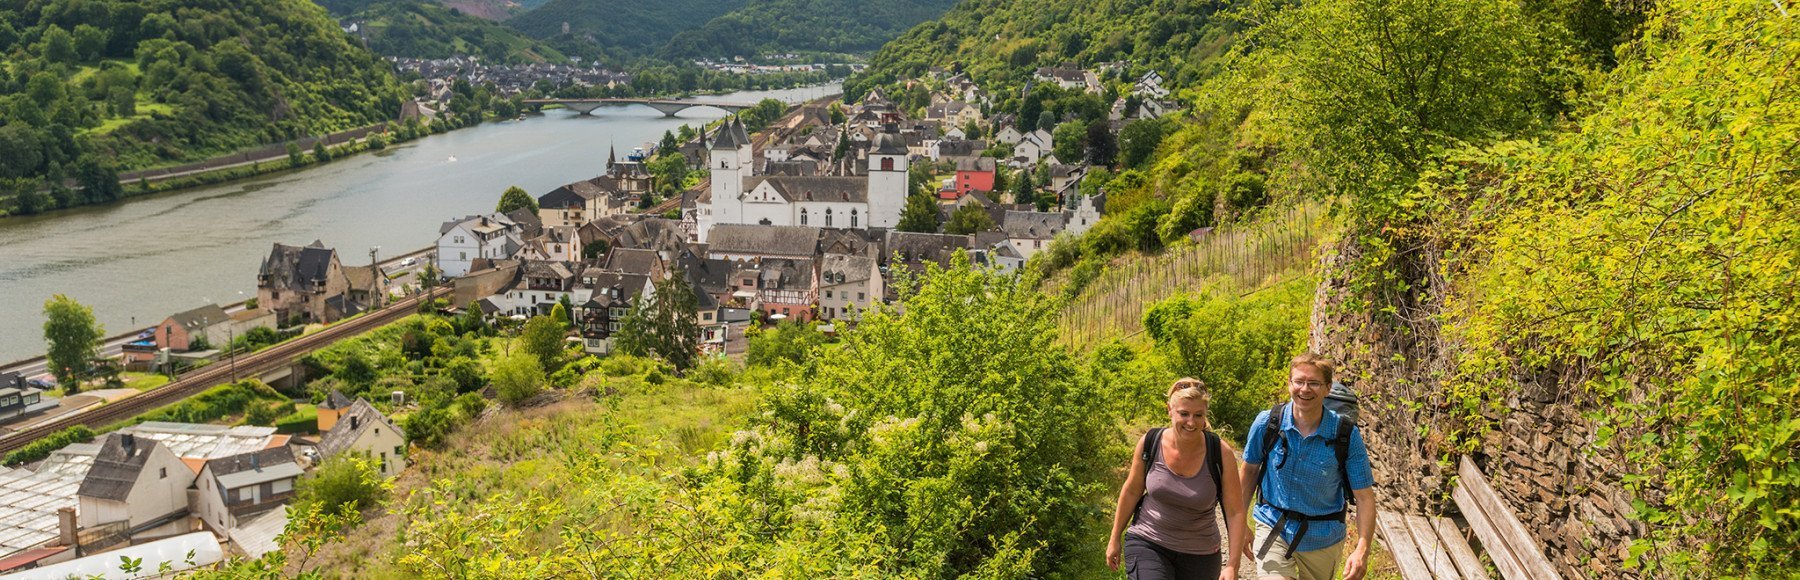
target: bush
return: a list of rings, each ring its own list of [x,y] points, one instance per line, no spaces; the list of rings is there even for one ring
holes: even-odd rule
[[[751,365],[764,366],[772,366],[784,361],[798,364],[803,363],[820,348],[831,341],[830,337],[818,331],[813,325],[790,320],[784,320],[772,329],[764,329],[749,338],[748,345],[747,363]]]
[[[307,406],[273,422],[277,432],[287,434],[310,433],[316,431],[318,418],[316,407]]]
[[[536,356],[530,353],[517,351],[501,358],[496,364],[491,378],[501,400],[510,405],[515,405],[538,394],[542,390],[546,378]]]
[[[270,400],[257,402],[250,405],[244,419],[246,425],[271,426],[280,419],[294,413],[294,407],[290,402]]]
[[[377,506],[387,498],[391,485],[381,475],[378,462],[367,455],[355,452],[346,452],[323,461],[311,475],[300,480],[296,493],[298,507],[304,508],[315,505],[327,512],[334,512],[347,505],[360,512]]]
[[[93,430],[83,425],[76,425],[57,432],[26,445],[6,455],[3,462],[5,466],[11,467],[41,460],[47,457],[56,450],[73,443],[90,441],[97,435]]]
[[[287,399],[259,380],[249,379],[240,382],[216,387],[181,402],[166,406],[132,420],[129,424],[137,424],[150,421],[160,421],[184,423],[207,423],[233,415],[248,412],[257,402],[268,401],[287,403]]]

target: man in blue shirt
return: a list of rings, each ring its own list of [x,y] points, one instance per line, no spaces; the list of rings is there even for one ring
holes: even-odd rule
[[[1337,556],[1342,553],[1346,532],[1344,514],[1351,494],[1357,506],[1358,541],[1342,569],[1346,580],[1362,579],[1377,517],[1371,469],[1361,431],[1346,423],[1347,437],[1340,438],[1340,416],[1323,407],[1332,382],[1333,367],[1328,360],[1308,352],[1292,360],[1288,385],[1290,403],[1277,406],[1279,433],[1268,429],[1269,410],[1260,414],[1252,425],[1243,451],[1245,497],[1260,492],[1254,510],[1255,538],[1245,554],[1255,562],[1258,578],[1297,578],[1301,580],[1328,580],[1334,577]],[[1342,467],[1335,444],[1346,444]]]

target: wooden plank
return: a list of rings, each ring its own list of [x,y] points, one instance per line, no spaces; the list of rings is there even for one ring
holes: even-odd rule
[[[1432,580],[1433,576],[1420,554],[1406,526],[1404,518],[1392,512],[1382,511],[1378,513],[1378,526],[1390,552],[1402,575],[1407,580]]]
[[[1432,517],[1430,521],[1447,552],[1463,577],[1472,580],[1489,580],[1487,569],[1476,555],[1454,522],[1445,517]]]
[[[1498,569],[1502,577],[1511,580],[1528,580],[1529,578],[1523,565],[1519,563],[1481,507],[1476,501],[1466,485],[1457,485],[1452,492],[1453,498],[1476,536]]]
[[[1450,540],[1441,539],[1428,520],[1424,516],[1408,514],[1404,517],[1421,557],[1432,576],[1439,579],[1462,580],[1457,567],[1443,546],[1447,541],[1461,541],[1460,535]]]
[[[1521,565],[1536,578],[1560,579],[1560,575],[1544,555],[1544,550],[1532,537],[1510,507],[1491,487],[1486,478],[1476,467],[1471,459],[1466,455],[1461,458],[1459,469],[1460,482],[1458,488],[1467,487],[1489,517],[1500,536]]]

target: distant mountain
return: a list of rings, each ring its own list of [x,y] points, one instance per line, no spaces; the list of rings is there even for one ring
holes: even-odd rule
[[[678,33],[662,51],[662,55],[674,57],[725,57],[794,52],[859,53],[872,52],[907,29],[921,22],[939,17],[956,4],[958,0],[752,0],[743,7],[713,19],[703,26]]]
[[[746,0],[550,0],[541,6],[507,20],[506,25],[545,42],[568,54],[589,57],[604,57],[616,60],[654,54],[678,34],[744,6]]]
[[[448,7],[456,9],[466,14],[494,21],[501,21],[536,8],[544,4],[548,0],[437,0],[442,4]]]
[[[362,21],[362,33],[370,49],[381,55],[424,58],[444,58],[459,54],[479,56],[490,62],[520,63],[533,62],[564,62],[568,59],[560,52],[519,32],[496,23],[429,0],[326,0],[322,3],[335,10],[353,8],[354,12],[340,13],[340,17]]]

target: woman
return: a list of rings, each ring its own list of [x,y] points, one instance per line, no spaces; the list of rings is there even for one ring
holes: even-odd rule
[[[1137,445],[1128,477],[1120,493],[1107,549],[1107,565],[1117,571],[1123,559],[1131,580],[1173,579],[1234,580],[1237,574],[1236,558],[1221,558],[1221,554],[1241,554],[1249,538],[1244,513],[1245,506],[1234,452],[1209,430],[1206,417],[1209,392],[1197,378],[1181,378],[1171,386],[1167,398],[1170,427],[1153,429]],[[1222,549],[1216,514],[1219,506],[1224,505],[1231,547],[1228,552]]]

